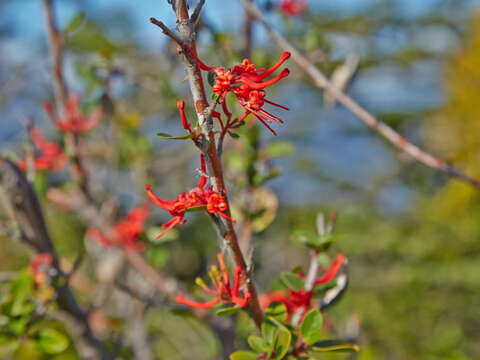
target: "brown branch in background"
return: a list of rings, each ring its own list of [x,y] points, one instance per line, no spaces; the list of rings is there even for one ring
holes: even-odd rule
[[[382,122],[372,114],[365,109],[349,96],[331,84],[327,77],[291,44],[288,40],[275,30],[251,0],[242,0],[244,6],[249,13],[264,26],[269,35],[277,44],[280,48],[291,53],[291,57],[297,64],[301,68],[310,76],[316,86],[328,92],[331,96],[354,114],[368,126],[396,147],[409,155],[415,160],[429,167],[442,171],[451,176],[457,178],[470,184],[480,190],[480,181],[471,177],[443,160],[436,157],[413,144],[386,124]]]
[[[0,157],[0,185],[7,197],[21,232],[23,240],[33,247],[37,253],[48,253],[52,255],[53,261],[52,267],[57,271],[54,280],[58,304],[61,309],[70,315],[83,330],[83,336],[86,341],[97,353],[99,358],[106,360],[110,360],[114,358],[108,351],[94,333],[89,322],[89,312],[82,308],[77,301],[68,281],[68,276],[65,275],[60,265],[60,260],[54,246],[47,228],[41,207],[32,186],[23,173],[12,161]]]
[[[61,117],[65,117],[67,113],[67,106],[69,93],[64,76],[63,67],[63,63],[62,34],[58,28],[53,7],[53,0],[43,0],[43,5],[47,26],[49,45],[52,58],[53,84],[57,112]],[[81,145],[79,135],[72,132],[66,131],[64,137],[64,141],[67,152],[71,157],[72,165],[72,175],[87,196],[92,197],[89,187],[87,170],[84,164],[80,150]]]
[[[176,0],[171,2],[176,13],[177,25],[180,35],[180,39],[176,36],[169,36],[172,32],[160,21],[153,19],[149,21],[162,28],[163,32],[178,44],[183,51],[183,58],[185,65],[198,121],[202,129],[203,137],[201,143],[197,143],[197,145],[205,156],[208,170],[214,190],[222,194],[227,195],[223,175],[223,170],[217,149],[215,136],[211,114],[216,104],[209,106],[201,72],[196,61],[190,56],[189,51],[185,51],[187,46],[190,51],[196,52],[196,44],[195,21],[197,21],[200,14],[200,9],[197,15],[194,11],[195,20],[189,17],[187,4],[185,0]],[[225,219],[215,217],[214,222],[223,239],[225,240],[231,250],[235,264],[241,268],[246,275],[246,283],[249,291],[252,295],[249,310],[250,315],[258,327],[260,327],[263,316],[259,303],[256,288],[239,245],[237,236],[232,221]],[[200,4],[197,8],[202,8]],[[227,215],[230,215],[229,210]]]
[[[252,54],[253,40],[253,29],[254,19],[250,12],[246,10],[245,11],[244,16],[243,29],[243,33],[242,54],[243,58],[247,58],[250,59]]]

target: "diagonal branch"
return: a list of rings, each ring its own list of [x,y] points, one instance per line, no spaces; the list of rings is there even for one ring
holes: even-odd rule
[[[277,44],[280,48],[291,53],[291,57],[297,64],[301,68],[310,76],[316,86],[328,92],[331,96],[354,114],[370,128],[375,131],[381,136],[400,150],[408,154],[415,160],[429,167],[442,171],[451,176],[459,179],[470,184],[480,190],[480,181],[472,177],[443,160],[425,151],[410,142],[386,124],[382,122],[372,114],[365,109],[349,96],[342,91],[336,88],[320,70],[316,67],[285,38],[277,31],[273,27],[255,5],[249,0],[242,0],[244,6],[251,15],[265,28],[269,35]]]

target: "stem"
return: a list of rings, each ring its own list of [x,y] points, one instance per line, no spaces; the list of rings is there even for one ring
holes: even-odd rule
[[[48,38],[50,51],[52,58],[53,83],[55,100],[57,112],[61,117],[67,116],[67,107],[69,94],[63,71],[63,60],[62,35],[58,28],[53,7],[53,0],[43,0],[43,5],[47,26]],[[72,168],[72,175],[88,198],[92,198],[89,187],[88,178],[88,174],[83,162],[80,152],[80,138],[77,134],[70,132],[66,132],[64,136],[64,141],[67,153],[71,154]]]
[[[447,162],[425,151],[410,142],[386,124],[382,122],[342,91],[335,87],[321,71],[316,67],[302,54],[284,37],[280,33],[276,31],[254,4],[251,0],[242,0],[245,8],[255,19],[261,23],[267,32],[280,48],[291,53],[291,57],[297,64],[301,68],[310,76],[316,86],[326,91],[336,100],[358,117],[366,125],[400,150],[408,154],[415,160],[431,168],[442,171],[451,176],[459,179],[470,184],[480,191],[480,180],[473,178],[467,174],[451,165]]]
[[[223,170],[217,149],[215,135],[213,128],[213,120],[211,115],[215,105],[209,107],[200,68],[196,60],[187,52],[183,50],[183,57],[198,120],[202,130],[204,137],[202,142],[197,145],[204,154],[214,190],[224,195],[229,206],[223,174]],[[246,282],[248,289],[252,296],[249,309],[249,313],[259,329],[261,324],[263,316],[258,299],[257,291],[250,274],[245,260],[238,243],[238,238],[231,220],[215,217],[214,222],[223,238],[229,246],[232,252],[235,264],[241,268],[246,275]],[[172,39],[177,42],[180,48],[184,48],[185,43],[193,52],[196,52],[196,47],[194,25],[189,17],[186,0],[175,0],[174,4],[177,20],[177,25],[181,38],[179,42],[174,36]],[[230,216],[230,210],[226,210],[227,215]],[[169,31],[166,31],[162,28],[167,35]]]

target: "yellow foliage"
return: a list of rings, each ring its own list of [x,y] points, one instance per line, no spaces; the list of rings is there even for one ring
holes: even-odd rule
[[[479,64],[480,54],[480,14],[473,16],[469,31],[463,45],[451,58],[447,66],[444,79],[447,99],[445,104],[427,125],[425,134],[427,143],[446,158],[450,160],[458,167],[475,178],[480,178],[480,68]],[[478,205],[479,193],[469,185],[463,184],[453,178],[447,185],[445,189],[431,201],[430,206],[433,216],[448,217],[466,212],[474,205]]]

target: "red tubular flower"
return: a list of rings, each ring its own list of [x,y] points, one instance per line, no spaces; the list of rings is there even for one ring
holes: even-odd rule
[[[186,299],[182,296],[176,296],[176,302],[195,308],[208,309],[213,307],[219,303],[228,304],[232,304],[242,308],[247,306],[251,298],[251,293],[247,291],[243,291],[243,296],[240,295],[240,288],[243,276],[243,272],[241,268],[237,266],[234,269],[233,287],[230,283],[230,276],[226,268],[223,254],[219,253],[217,257],[220,269],[215,265],[212,265],[209,275],[213,285],[213,289],[208,287],[201,278],[197,278],[196,283],[207,293],[214,296],[214,298],[207,302],[198,302]]]
[[[148,195],[152,202],[161,208],[169,212],[172,217],[169,221],[162,225],[163,230],[157,237],[158,239],[178,225],[185,223],[184,217],[186,212],[201,210],[205,210],[209,213],[215,214],[230,220],[235,221],[225,213],[228,209],[228,204],[225,196],[214,191],[212,187],[206,188],[207,180],[205,173],[205,162],[203,156],[201,156],[201,170],[202,174],[196,187],[188,192],[182,192],[176,199],[170,200],[165,200],[158,197],[152,190],[150,185],[145,186]]]
[[[34,278],[35,283],[38,285],[44,284],[48,277],[48,269],[52,266],[53,260],[53,256],[48,253],[40,253],[35,255],[35,257],[31,260],[30,264],[30,268]]]
[[[313,291],[301,290],[296,291],[291,289],[284,290],[277,290],[262,295],[259,300],[262,308],[266,308],[273,302],[280,302],[286,305],[289,317],[296,313],[299,310],[303,309],[305,315],[311,307],[312,303]],[[347,259],[343,253],[339,253],[335,258],[326,272],[315,281],[314,286],[327,283],[334,279],[337,275]],[[302,274],[296,274],[302,277],[305,276]]]
[[[314,284],[316,285],[323,284],[330,282],[337,275],[341,268],[344,263],[345,263],[346,259],[345,255],[343,253],[339,253],[335,258],[329,268],[325,273],[325,274],[318,278],[316,280]]]
[[[37,157],[36,155],[33,162],[36,170],[61,170],[67,163],[67,157],[65,153],[63,153],[59,145],[52,142],[48,142],[43,136],[41,132],[36,128],[30,128],[29,134],[36,148],[39,150],[40,153]],[[23,159],[17,163],[20,169],[25,170],[27,169],[27,159]]]
[[[79,111],[80,98],[76,95],[71,95],[67,101],[65,119],[59,119],[54,109],[54,105],[50,102],[44,103],[44,108],[50,119],[58,129],[66,132],[79,133],[90,131],[98,125],[102,117],[103,113],[102,108],[97,108],[90,116],[86,116]]]
[[[271,68],[267,69],[262,68],[258,69],[249,59],[244,59],[241,64],[235,65],[230,69],[226,69],[218,67],[210,67],[204,64],[198,57],[193,50],[187,49],[192,57],[196,60],[201,70],[208,71],[213,71],[215,74],[215,82],[212,89],[213,93],[217,95],[220,103],[225,104],[225,99],[228,93],[233,93],[236,97],[238,101],[246,110],[246,115],[252,114],[258,119],[275,135],[275,131],[268,125],[272,120],[282,124],[282,120],[263,109],[265,103],[287,110],[288,108],[270,101],[265,98],[265,88],[269,87],[285,77],[289,75],[289,70],[285,69],[278,75],[268,80],[264,80],[274,73],[290,56],[290,52],[284,52],[279,60]],[[229,113],[228,109],[224,107],[224,112]]]
[[[279,8],[284,15],[294,17],[292,16],[297,16],[304,12],[307,8],[307,4],[305,0],[281,0],[279,4]]]
[[[90,227],[87,232],[88,237],[100,243],[102,246],[107,247],[119,246],[128,251],[139,251],[143,250],[143,245],[139,240],[139,236],[144,232],[144,224],[148,217],[149,213],[148,206],[144,205],[133,209],[128,212],[125,218],[115,223],[108,235],[96,228]]]

